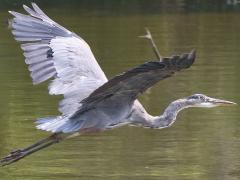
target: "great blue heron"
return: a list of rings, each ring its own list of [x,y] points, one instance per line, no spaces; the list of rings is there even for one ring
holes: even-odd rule
[[[26,15],[11,11],[10,12],[14,17],[11,22],[12,33],[17,41],[21,42],[21,47],[24,51],[25,61],[28,65],[34,84],[38,84],[53,77],[54,79],[49,86],[49,93],[52,95],[64,94],[64,98],[59,105],[59,111],[63,114],[59,116],[43,118],[37,120],[37,128],[43,130],[52,132],[52,135],[26,148],[11,152],[9,155],[1,159],[0,164],[7,165],[17,161],[39,150],[49,146],[62,140],[79,134],[102,131],[129,124],[158,129],[169,127],[175,122],[178,112],[185,108],[192,107],[213,107],[221,105],[229,105],[236,104],[232,102],[208,97],[202,94],[196,94],[174,101],[167,107],[162,115],[158,116],[153,116],[149,115],[137,99],[140,94],[159,81],[171,76],[177,71],[188,68],[192,65],[195,59],[195,51],[179,56],[173,56],[169,58],[161,58],[161,61],[154,61],[145,63],[113,78],[108,81],[104,73],[101,69],[94,57],[88,44],[80,37],[66,29],[52,20],[34,3],[32,3],[33,9],[23,6],[29,15]]]

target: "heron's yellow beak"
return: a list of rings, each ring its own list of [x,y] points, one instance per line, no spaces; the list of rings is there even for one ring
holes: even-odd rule
[[[211,98],[209,101],[209,103],[211,103],[217,106],[226,106],[237,105],[237,103],[229,101],[218,99]]]

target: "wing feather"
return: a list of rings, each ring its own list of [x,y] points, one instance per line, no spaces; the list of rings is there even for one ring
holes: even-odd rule
[[[12,33],[17,41],[21,42],[21,47],[24,52],[25,60],[33,80],[33,84],[38,84],[54,77],[54,79],[49,86],[49,94],[63,94],[65,99],[60,102],[59,109],[63,114],[70,114],[79,106],[79,102],[86,97],[97,88],[106,82],[107,79],[97,62],[88,44],[81,38],[74,33],[68,30],[51,19],[34,3],[32,3],[32,9],[24,5],[23,7],[28,14],[27,15],[12,11],[8,12],[15,17],[9,22],[12,29]]]
[[[70,118],[74,119],[78,114],[89,110],[96,107],[99,103],[103,103],[106,99],[111,98],[112,102],[120,102],[123,98],[127,104],[132,103],[137,99],[137,97],[147,89],[155,84],[159,81],[171,76],[176,72],[190,67],[193,63],[195,59],[196,55],[194,50],[188,54],[184,54],[180,56],[174,56],[170,58],[165,58],[161,61],[154,61],[145,63],[122,74],[116,76],[97,89],[89,96],[81,102],[81,108]]]

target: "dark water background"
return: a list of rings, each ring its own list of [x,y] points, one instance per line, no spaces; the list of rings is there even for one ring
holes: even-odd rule
[[[232,1],[214,1],[210,3],[206,1],[161,1],[106,1],[62,1],[37,1],[47,14],[59,23],[78,34],[89,43],[99,63],[109,78],[136,65],[152,59],[156,59],[148,43],[144,40],[136,37],[145,33],[144,27],[149,27],[161,52],[165,56],[187,52],[193,48],[197,49],[197,60],[192,68],[158,84],[139,99],[150,113],[155,115],[160,114],[171,101],[195,93],[202,93],[215,97],[234,101],[240,103],[239,91],[240,87],[240,21],[239,6],[231,4]],[[114,180],[151,180],[155,179],[172,180],[207,180],[236,180],[240,178],[240,134],[239,107],[222,107],[213,109],[188,109],[180,113],[177,121],[173,127],[161,130],[154,130],[131,127],[125,127],[95,135],[82,136],[59,144],[8,167],[0,168],[1,179],[11,180],[76,179],[87,180],[91,179]],[[34,120],[39,117],[43,117],[57,114],[57,104],[61,97],[48,96],[46,83],[37,86],[33,86],[19,46],[14,40],[6,26],[6,21],[11,16],[6,13],[9,9],[23,12],[21,6],[24,1],[2,1],[0,8],[0,117],[0,156],[4,156],[11,150],[25,146],[49,134],[34,129]]]

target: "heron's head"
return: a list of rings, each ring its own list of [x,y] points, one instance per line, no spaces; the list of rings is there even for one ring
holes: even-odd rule
[[[236,105],[236,103],[230,101],[219,99],[212,98],[202,94],[195,94],[190,96],[189,96],[185,98],[189,106],[194,107],[201,107],[210,108],[219,106],[223,106]]]

